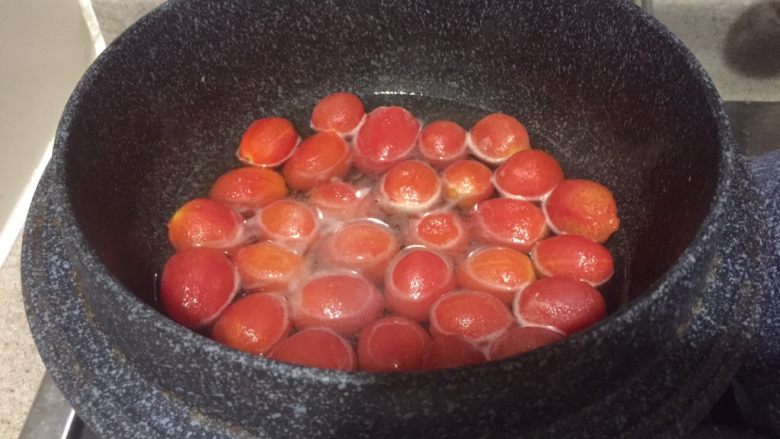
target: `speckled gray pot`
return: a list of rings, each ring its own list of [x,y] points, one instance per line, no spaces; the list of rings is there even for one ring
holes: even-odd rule
[[[759,227],[747,214],[755,205],[715,90],[699,65],[672,35],[630,3],[616,0],[499,2],[495,1],[340,2],[191,0],[170,2],[140,21],[108,48],[80,82],[63,115],[52,161],[35,198],[24,238],[24,290],[30,325],[43,358],[63,393],[92,427],[105,437],[489,437],[545,436],[656,437],[681,434],[693,427],[719,396],[739,366],[759,316],[756,300],[761,282]],[[201,192],[230,165],[238,137],[251,119],[270,114],[288,115],[305,131],[305,111],[321,96],[341,88],[358,92],[371,104],[400,102],[429,117],[446,114],[467,125],[484,112],[497,110],[516,115],[528,125],[534,144],[557,154],[569,175],[601,180],[615,190],[624,228],[609,244],[618,256],[618,274],[605,293],[614,312],[605,321],[574,337],[519,358],[458,370],[397,375],[329,372],[275,363],[227,349],[173,323],[154,309],[154,275],[168,254],[164,224],[177,205]]]

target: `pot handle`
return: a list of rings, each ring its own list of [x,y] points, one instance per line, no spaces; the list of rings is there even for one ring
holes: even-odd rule
[[[750,164],[752,175],[758,189],[758,194],[762,202],[761,219],[765,222],[767,234],[761,239],[769,241],[765,247],[770,250],[763,260],[767,278],[765,283],[767,287],[762,302],[762,322],[757,333],[751,343],[746,360],[737,375],[735,386],[735,394],[744,418],[759,427],[773,431],[776,435],[780,436],[780,150],[750,158]]]

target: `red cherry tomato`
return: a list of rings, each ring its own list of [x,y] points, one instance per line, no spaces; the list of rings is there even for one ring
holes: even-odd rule
[[[601,320],[606,314],[606,306],[603,298],[597,290],[586,283],[580,281],[562,277],[549,277],[538,280],[516,295],[513,305],[515,315],[522,326],[546,326],[554,328],[566,334],[573,334]]]
[[[530,285],[536,278],[533,265],[528,257],[522,252],[509,248],[498,246],[488,246],[474,250],[465,258],[458,262],[456,270],[456,278],[460,287],[488,292],[498,298],[506,304],[510,305],[516,292]]]
[[[209,198],[222,203],[239,211],[247,211],[260,208],[274,201],[284,198],[288,193],[284,178],[276,172],[269,169],[252,167],[243,167],[229,171],[221,176],[214,184],[209,192]]]
[[[558,234],[571,234],[580,235],[599,243],[605,242],[619,227],[616,204],[612,194],[604,185],[588,180],[564,180],[555,188],[544,203],[544,209],[552,230]]]
[[[311,119],[311,126],[314,130],[322,132],[328,131],[332,131],[342,135],[348,135],[354,133],[365,119],[365,110],[362,101],[354,94],[346,92],[338,92],[327,96],[318,102],[313,111]]]
[[[322,132],[314,135],[304,140],[298,148],[284,165],[283,174],[289,186],[293,189],[304,192],[311,190],[319,183],[328,181],[335,177],[342,178],[349,172],[352,160],[350,150],[346,142],[338,135],[332,132]]]
[[[298,332],[276,345],[269,354],[269,358],[282,362],[304,366],[345,371],[354,371],[357,367],[357,359],[355,351],[351,344],[335,332],[327,328],[309,328]]]
[[[322,212],[324,216],[340,219],[344,219],[353,218],[361,203],[361,198],[359,190],[356,186],[339,180],[319,184],[309,193],[309,203],[317,208]]]
[[[355,164],[358,169],[367,174],[378,174],[386,171],[393,165],[409,157],[414,149],[420,129],[420,125],[413,115],[403,108],[395,106],[388,107],[378,107],[368,114],[364,123],[358,133],[355,144]]]
[[[481,119],[471,128],[469,148],[471,153],[485,162],[493,164],[501,164],[516,152],[530,149],[530,140],[526,129],[523,124],[513,117],[502,113],[493,113]]]
[[[242,283],[245,289],[271,291],[285,291],[289,284],[300,277],[303,266],[303,257],[283,246],[269,242],[260,242],[241,248],[235,252],[234,260],[240,274]]]
[[[454,335],[445,335],[435,338],[429,343],[424,352],[421,368],[425,370],[430,370],[461,367],[478,364],[487,361],[485,354],[475,345],[462,337]]]
[[[379,182],[381,200],[393,211],[408,213],[419,213],[430,209],[440,201],[442,188],[439,178],[435,170],[425,163],[418,160],[408,160],[396,164],[389,169]]]
[[[229,306],[216,322],[212,330],[212,339],[238,350],[257,355],[265,355],[278,343],[289,335],[292,329],[290,317],[285,298],[279,295],[271,293],[254,293],[240,299]]]
[[[488,349],[488,356],[490,360],[498,360],[526,353],[544,346],[564,339],[563,335],[549,329],[538,327],[514,327],[494,340],[490,345]]]
[[[378,318],[383,310],[383,298],[374,285],[362,276],[346,270],[333,270],[319,273],[308,280],[296,291],[291,296],[290,301],[294,324],[296,328],[301,329],[312,327],[327,327],[343,335],[353,335]]]
[[[437,252],[423,248],[410,248],[396,256],[390,263],[387,270],[385,280],[385,299],[387,307],[393,313],[419,321],[427,321],[430,307],[441,295],[455,287],[452,262],[447,257]]]
[[[457,335],[475,343],[488,343],[509,329],[515,321],[506,305],[494,296],[484,292],[469,290],[459,290],[442,295],[432,306],[430,312],[430,331],[434,338],[446,335]]]
[[[470,217],[470,222],[474,238],[485,243],[502,245],[527,253],[535,243],[546,236],[549,232],[545,221],[545,217],[542,211],[532,203],[526,201],[503,198],[496,198],[480,202]]]
[[[346,224],[337,230],[325,240],[321,250],[321,261],[328,266],[351,269],[360,273],[376,283],[381,281],[388,263],[400,250],[399,244],[393,232],[386,224],[372,220],[358,220]]]
[[[433,166],[439,168],[448,165],[456,160],[464,158],[467,154],[466,136],[466,132],[461,126],[454,122],[446,120],[435,121],[425,126],[421,132],[418,147],[421,156],[429,163]]]
[[[584,281],[595,287],[604,283],[610,279],[614,272],[614,264],[612,256],[608,249],[597,243],[586,238],[576,235],[562,235],[548,238],[538,242],[531,251],[533,262],[541,276],[547,277],[554,276],[561,276]]]
[[[419,244],[439,251],[452,256],[462,253],[467,247],[469,238],[468,229],[466,224],[456,212],[448,211],[435,211],[425,214],[422,218],[415,220],[410,220],[408,227],[407,236],[408,241],[414,244]]]
[[[290,121],[280,117],[269,117],[255,120],[245,132],[241,139],[237,153],[238,159],[248,165],[262,167],[275,167],[280,165],[291,156],[300,140],[299,135]]]
[[[358,359],[361,371],[394,372],[411,371],[420,369],[424,351],[430,340],[428,333],[416,322],[410,319],[398,316],[392,316],[377,320],[365,328],[361,332],[358,343]]]
[[[197,198],[188,202],[176,211],[168,223],[168,237],[174,248],[178,250],[191,247],[206,247],[220,249],[227,249],[240,244],[245,239],[243,217],[228,207],[215,201],[203,198]]]
[[[444,196],[451,201],[457,203],[458,207],[465,208],[469,208],[481,201],[491,198],[494,193],[494,188],[491,182],[491,173],[490,169],[480,162],[473,160],[458,160],[447,167],[443,172],[441,177],[443,186]]]
[[[318,231],[318,222],[315,212],[308,206],[300,202],[288,199],[282,199],[274,202],[263,208],[257,216],[257,221],[262,237],[285,246],[301,254],[315,238]]]
[[[160,288],[160,299],[163,310],[172,319],[181,325],[191,329],[199,328],[210,325],[222,312],[233,299],[239,288],[238,275],[234,266],[222,251],[205,248],[188,248],[175,253],[166,263],[161,279]]]
[[[564,177],[562,168],[553,156],[541,150],[524,150],[514,154],[496,170],[493,176],[493,182],[498,191],[505,197],[531,201],[539,201],[546,197]]]

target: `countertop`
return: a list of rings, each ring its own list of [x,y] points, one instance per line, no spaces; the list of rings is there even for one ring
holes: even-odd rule
[[[16,438],[22,426],[44,371],[44,367],[35,348],[26,320],[21,293],[20,264],[21,236],[15,242],[4,264],[0,269],[0,321],[2,325],[0,332],[0,438],[6,439]]]
[[[768,31],[778,31],[780,21],[772,22],[771,14],[766,14],[777,2],[762,0],[654,0],[655,15],[665,23],[695,52],[712,76],[725,100],[780,101],[780,70],[773,62],[780,62],[780,58],[771,59],[757,70],[741,64],[745,59],[739,54],[746,51],[761,51],[763,46],[754,44],[743,34],[746,29],[767,26]],[[0,439],[10,439],[18,436],[44,371],[27,326],[22,300],[20,281],[20,256],[21,238],[17,238],[7,259],[0,269],[0,321],[4,327],[0,330]],[[79,0],[80,4],[89,8],[87,19],[93,18],[107,44],[139,17],[163,1],[161,0],[137,0],[131,1],[109,0]],[[730,33],[737,41],[749,45],[741,49],[723,39]]]

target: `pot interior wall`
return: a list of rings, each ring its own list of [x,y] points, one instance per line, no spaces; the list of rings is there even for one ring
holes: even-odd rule
[[[155,276],[170,253],[165,224],[176,208],[188,199],[205,194],[210,184],[227,169],[238,166],[233,154],[243,130],[254,119],[269,115],[291,116],[303,135],[308,132],[308,111],[319,98],[335,90],[351,90],[364,97],[369,106],[396,103],[407,105],[421,116],[449,116],[468,127],[480,116],[496,110],[515,115],[527,125],[534,146],[554,153],[569,177],[598,179],[615,191],[623,228],[608,244],[617,254],[617,276],[605,289],[611,309],[640,295],[671,266],[693,238],[712,200],[718,169],[718,142],[701,84],[694,79],[682,53],[627,10],[633,6],[616,1],[552,2],[498,2],[487,6],[471,2],[366,3],[355,0],[338,3],[290,1],[173,2],[178,13],[169,12],[170,4],[129,30],[98,62],[67,115],[71,120],[65,153],[67,186],[74,211],[90,245],[120,281],[145,301],[154,305]]]

